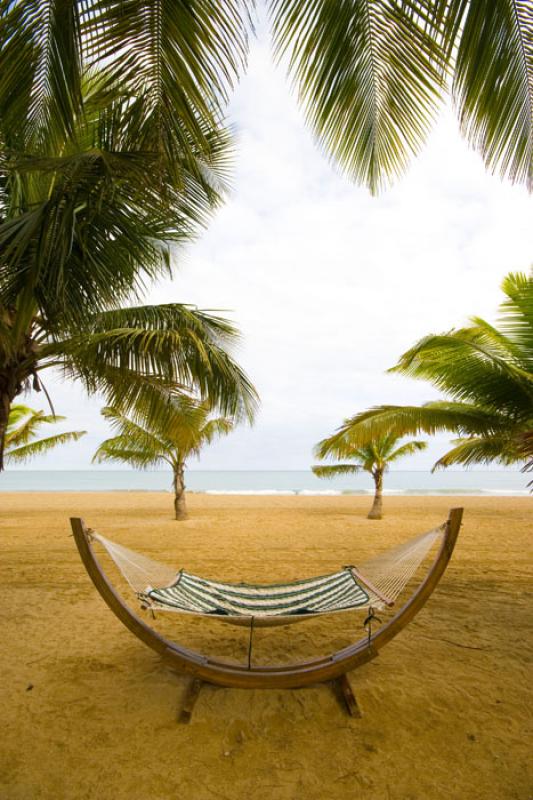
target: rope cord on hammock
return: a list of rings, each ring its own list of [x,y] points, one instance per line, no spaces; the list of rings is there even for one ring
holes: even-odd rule
[[[93,531],[89,534],[105,548],[135,594],[147,607],[204,616],[235,617],[299,617],[358,609],[381,608],[392,605],[410,580],[437,539],[441,538],[445,530],[444,524],[395,548],[389,550],[355,567],[350,565],[334,573],[292,582],[272,584],[226,583],[205,579],[182,570],[178,571],[116,543]]]

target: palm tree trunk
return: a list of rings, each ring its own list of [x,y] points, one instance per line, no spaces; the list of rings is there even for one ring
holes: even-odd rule
[[[372,472],[375,485],[375,493],[372,507],[368,515],[368,519],[382,519],[382,498],[383,476],[382,470],[376,470]]]
[[[4,455],[6,435],[11,405],[17,393],[17,388],[11,375],[7,375],[3,376],[0,372],[0,472],[4,471]]]
[[[175,520],[184,520],[188,518],[186,503],[185,485],[184,476],[184,464],[180,462],[175,468],[174,473],[174,481],[173,481],[175,497],[174,501],[175,515]]]

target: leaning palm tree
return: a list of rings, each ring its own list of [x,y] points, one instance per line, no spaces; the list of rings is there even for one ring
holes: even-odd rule
[[[533,317],[533,275],[509,274],[501,285],[506,297],[501,306],[499,323],[494,326],[475,316],[470,326],[443,334],[426,336],[401,357],[399,362],[391,371],[428,381],[446,394],[445,398],[418,406],[381,405],[350,418],[336,435],[341,442],[348,430],[355,446],[362,447],[386,432],[399,436],[448,431],[459,435],[452,448],[436,462],[434,469],[459,464],[466,466],[496,461],[508,465],[529,461],[529,468],[533,467]]]
[[[402,171],[424,143],[444,101],[450,94],[465,138],[481,153],[490,169],[531,185],[533,177],[533,10],[530,0],[370,0],[267,0],[275,50],[294,83],[309,124],[322,148],[351,176],[377,190]],[[210,137],[219,127],[233,85],[245,68],[255,0],[193,0],[183,3],[130,0],[127,4],[106,0],[0,0],[0,113],[21,136],[39,145],[44,137],[70,135],[75,117],[86,110],[82,88],[97,63],[106,67],[97,97],[108,127],[117,111],[117,99],[128,98],[123,112],[137,133],[140,151],[157,154],[163,186],[176,179],[176,153],[187,158],[189,166],[209,152]]]
[[[23,462],[37,456],[46,454],[57,447],[66,443],[76,441],[85,435],[86,431],[77,431],[65,432],[42,438],[36,438],[42,426],[58,423],[64,421],[66,417],[54,415],[46,415],[42,410],[38,411],[24,405],[18,404],[12,406],[10,411],[6,436],[6,447],[5,454],[7,462]]]
[[[166,405],[166,413],[158,415],[154,418],[146,417],[142,423],[133,420],[119,412],[116,408],[107,407],[101,412],[118,431],[118,435],[101,443],[92,460],[98,462],[109,461],[122,462],[141,469],[153,468],[163,464],[170,466],[173,476],[175,520],[183,520],[187,518],[185,475],[186,461],[192,457],[198,457],[202,449],[216,438],[233,431],[234,421],[223,417],[211,417],[209,403],[199,402],[184,395],[174,395]]]
[[[47,94],[32,93],[22,81],[14,106],[0,112],[1,177],[0,182],[0,472],[3,466],[6,427],[11,404],[25,389],[44,390],[42,372],[50,367],[60,370],[65,377],[79,381],[89,393],[102,392],[107,402],[124,410],[152,406],[154,392],[179,387],[206,396],[225,413],[252,415],[257,396],[247,377],[229,353],[238,333],[228,320],[179,303],[156,306],[123,307],[131,298],[141,302],[145,286],[162,274],[170,274],[171,249],[190,240],[220,200],[225,172],[226,142],[224,131],[204,129],[207,138],[202,151],[185,138],[180,150],[175,141],[164,157],[135,132],[131,116],[135,114],[135,103],[130,96],[115,97],[110,107],[102,93],[108,85],[106,76],[88,74],[67,125],[59,125],[59,110],[44,103]],[[4,46],[10,53],[18,34],[14,28]],[[41,67],[45,72],[51,66],[46,47]],[[37,37],[41,12],[39,3],[34,10]],[[50,36],[59,35],[50,18]],[[15,5],[24,19],[24,3]],[[30,36],[26,48],[38,47]],[[0,31],[10,30],[5,19]]]
[[[374,480],[375,490],[373,505],[368,515],[369,519],[382,519],[383,500],[382,498],[384,473],[389,469],[389,465],[401,458],[424,449],[428,443],[424,441],[410,441],[398,446],[400,437],[390,434],[386,434],[361,447],[354,446],[351,440],[350,429],[345,421],[342,438],[336,434],[319,442],[315,449],[315,455],[319,458],[331,457],[347,459],[355,463],[343,463],[332,465],[316,465],[311,468],[317,477],[330,479],[339,475],[355,474],[361,471],[369,472]]]

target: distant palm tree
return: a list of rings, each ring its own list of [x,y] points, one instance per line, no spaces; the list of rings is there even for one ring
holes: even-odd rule
[[[332,465],[316,465],[311,468],[314,474],[321,478],[332,478],[338,475],[353,474],[363,471],[367,471],[372,475],[375,486],[375,493],[372,507],[368,515],[368,519],[381,519],[383,504],[382,495],[384,474],[388,469],[391,463],[403,457],[426,448],[428,442],[422,441],[413,441],[397,446],[401,437],[389,434],[380,437],[362,447],[357,447],[352,443],[349,426],[345,423],[342,428],[342,437],[338,433],[319,442],[315,449],[315,455],[319,458],[335,457],[349,459],[356,463],[344,463]]]
[[[20,404],[12,405],[9,417],[6,438],[6,448],[5,453],[7,462],[22,462],[47,453],[59,446],[68,442],[76,441],[85,435],[86,431],[78,431],[66,432],[39,439],[35,438],[38,434],[41,427],[49,424],[53,424],[64,421],[66,417],[54,415],[45,415],[43,411],[38,411]]]
[[[336,435],[341,440],[347,431],[355,447],[363,447],[385,433],[401,436],[448,431],[460,434],[452,448],[436,462],[434,469],[455,464],[469,465],[496,461],[508,465],[530,460],[525,469],[533,467],[533,275],[509,274],[501,285],[507,299],[502,303],[499,325],[493,326],[481,318],[473,317],[471,326],[439,335],[429,335],[421,340],[400,358],[399,363],[390,371],[428,380],[450,398],[429,402],[421,406],[382,405],[356,415],[347,421]]]
[[[194,456],[199,456],[201,449],[218,437],[230,433],[234,427],[234,421],[224,417],[210,418],[210,408],[206,402],[198,402],[186,396],[175,395],[167,405],[166,413],[159,413],[151,419],[147,417],[140,423],[123,415],[115,409],[108,407],[103,409],[102,413],[119,432],[117,436],[106,440],[100,445],[93,458],[95,462],[112,461],[123,462],[142,469],[153,467],[166,463],[171,467],[173,475],[174,503],[176,520],[183,520],[187,518],[185,487],[185,470],[187,459]]]

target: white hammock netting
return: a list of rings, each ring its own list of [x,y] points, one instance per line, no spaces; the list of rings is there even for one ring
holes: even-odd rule
[[[432,530],[357,566],[347,566],[334,573],[288,583],[265,584],[227,583],[205,579],[182,570],[178,571],[118,544],[93,531],[89,535],[105,548],[133,591],[145,607],[181,613],[215,617],[229,622],[238,618],[286,618],[288,622],[314,615],[359,609],[379,609],[392,605],[409,582],[436,541],[441,540],[446,528],[444,524]]]

